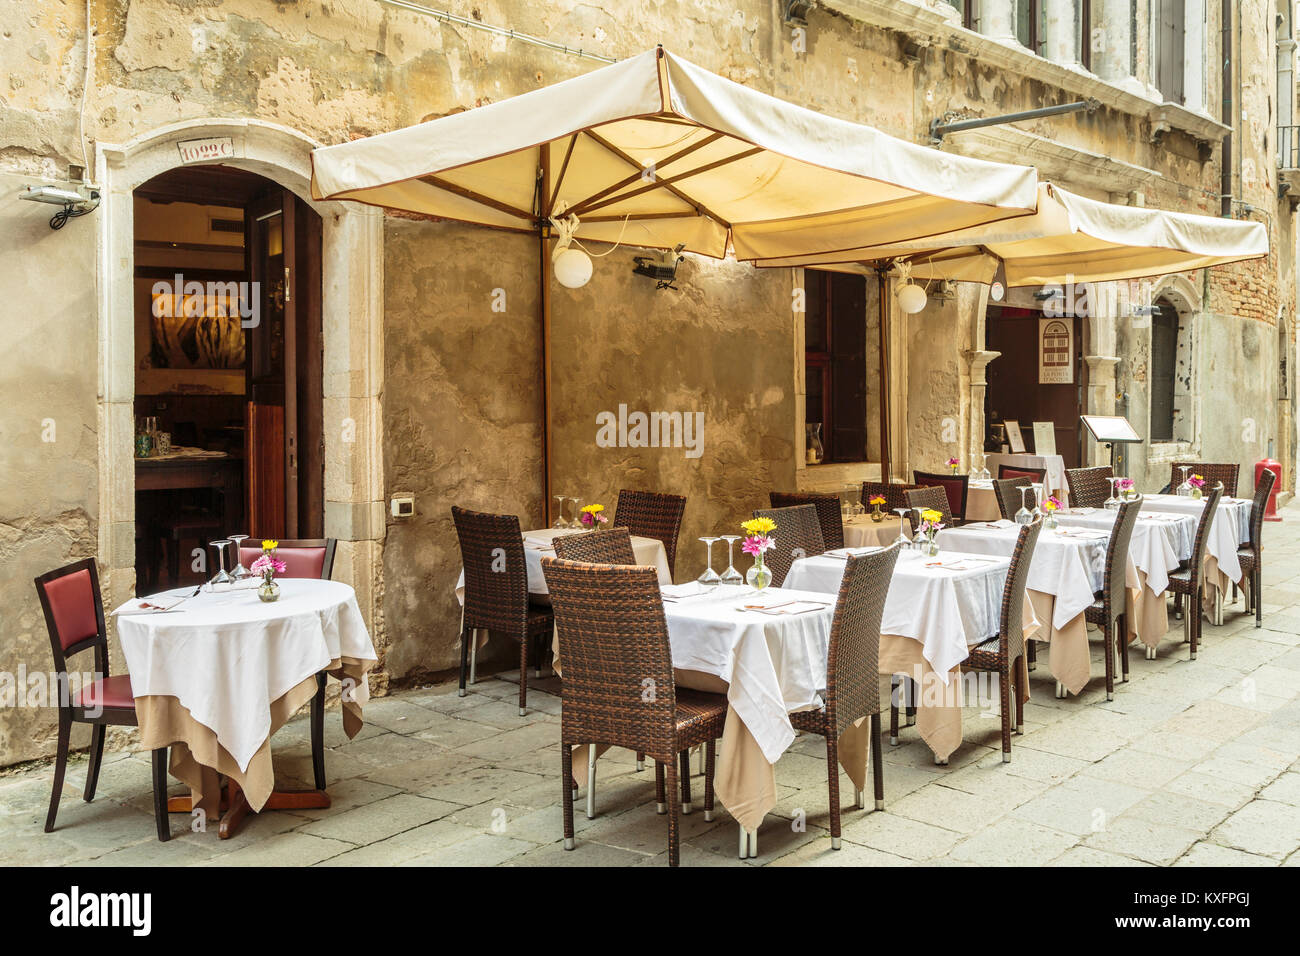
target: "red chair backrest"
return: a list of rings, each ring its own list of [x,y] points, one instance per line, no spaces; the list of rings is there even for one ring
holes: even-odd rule
[[[999,464],[998,477],[1000,479],[1024,477],[1029,478],[1031,482],[1043,482],[1045,478],[1046,469],[1021,469]]]
[[[57,639],[63,650],[99,634],[97,607],[97,597],[92,585],[90,571],[84,568],[37,585],[43,589],[49,608]]]
[[[914,480],[919,487],[935,486],[943,488],[949,503],[949,513],[953,519],[964,520],[967,501],[969,475],[948,476],[914,471]]]
[[[276,549],[275,556],[286,564],[286,571],[279,577],[320,579],[329,577],[332,569],[326,566],[327,556],[332,558],[329,540],[320,545],[285,541]],[[240,563],[247,569],[263,553],[260,547],[241,547],[239,551]]]

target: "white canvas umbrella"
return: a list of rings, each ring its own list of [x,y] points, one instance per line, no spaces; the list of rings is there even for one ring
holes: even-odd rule
[[[1121,280],[1155,276],[1267,256],[1269,251],[1268,234],[1262,223],[1106,203],[1076,195],[1053,184],[1040,184],[1038,211],[1033,215],[909,242],[867,245],[826,256],[795,256],[766,259],[755,264],[770,267],[806,266],[833,271],[865,272],[888,262],[906,262],[915,279],[949,279],[989,284],[995,279],[1011,287]],[[1001,266],[1006,278],[996,274]]]

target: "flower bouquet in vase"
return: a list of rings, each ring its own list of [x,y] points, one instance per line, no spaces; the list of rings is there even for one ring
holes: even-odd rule
[[[249,569],[250,575],[260,575],[263,579],[257,590],[259,599],[264,602],[273,602],[279,599],[280,590],[274,579],[274,574],[283,574],[286,570],[286,563],[275,556],[279,541],[267,539],[262,542],[262,553],[252,564]]]
[[[956,457],[950,457],[946,463],[951,469],[953,476],[957,475],[960,464],[960,459]]]
[[[917,536],[921,541],[921,550],[923,554],[933,556],[938,554],[937,533],[945,526],[942,521],[943,515],[940,511],[933,509],[924,509],[920,515],[920,523]]]
[[[1135,485],[1134,479],[1127,477],[1119,479],[1117,485],[1121,496],[1125,501],[1136,496]]]
[[[742,523],[741,527],[746,533],[742,548],[743,553],[751,555],[754,559],[754,563],[746,574],[746,584],[760,592],[769,585],[772,579],[772,572],[764,565],[764,553],[775,545],[771,534],[777,527],[772,519],[765,517],[758,517]]]
[[[603,524],[608,523],[608,518],[603,514],[604,506],[598,503],[593,503],[582,507],[579,517],[579,521],[585,530],[596,530]]]
[[[1203,476],[1193,474],[1186,480],[1191,488],[1191,496],[1195,499],[1199,499],[1203,497],[1206,482]]]
[[[1048,495],[1043,503],[1043,507],[1046,513],[1045,528],[1054,530],[1057,526],[1057,512],[1061,509],[1062,505],[1061,501],[1054,495]]]
[[[870,497],[869,502],[872,507],[870,516],[872,521],[878,523],[885,517],[882,506],[886,504],[886,497],[879,495]]]

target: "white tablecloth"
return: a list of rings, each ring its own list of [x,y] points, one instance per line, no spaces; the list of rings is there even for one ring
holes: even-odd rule
[[[1136,569],[1144,573],[1147,587],[1156,595],[1162,595],[1168,587],[1168,574],[1179,567],[1180,562],[1190,557],[1195,531],[1195,519],[1188,516],[1151,513],[1141,513],[1135,525],[1130,544],[1129,559]],[[1087,507],[1060,514],[1057,520],[1062,527],[1076,527],[1112,531],[1118,512]]]
[[[1240,583],[1242,575],[1237,552],[1240,542],[1249,538],[1249,525],[1251,502],[1245,499],[1234,499],[1224,498],[1220,502],[1209,532],[1207,543],[1207,554],[1217,561],[1219,569],[1234,583]],[[1175,513],[1191,515],[1198,521],[1204,509],[1205,499],[1171,495],[1146,495],[1143,500],[1142,511]]]
[[[122,614],[117,617],[118,631],[135,696],[175,696],[197,721],[211,730],[243,771],[270,734],[270,704],[335,660],[345,657],[375,661],[377,657],[351,587],[338,581],[278,578],[281,596],[275,603],[262,603],[253,588],[189,597],[175,611],[153,614]],[[368,682],[362,681],[352,690],[358,705],[368,700]],[[132,609],[141,603],[136,597],[117,610]],[[179,589],[166,594],[189,594],[191,589]]]
[[[1060,630],[1093,603],[1095,592],[1103,587],[1108,534],[1088,529],[1045,529],[1041,532],[1028,572],[1026,589],[1052,595],[1055,599],[1052,626]],[[989,524],[941,530],[936,539],[942,555],[949,550],[1011,558],[1020,528],[1012,522],[1000,520]]]
[[[985,456],[985,465],[988,469],[992,478],[998,478],[998,465],[1003,464],[1012,468],[1023,468],[1046,469],[1044,488],[1044,494],[1055,494],[1062,498],[1067,492],[1067,486],[1063,458],[1059,454],[1043,456],[1026,454],[1012,454],[990,453]]]
[[[528,591],[533,594],[549,594],[541,564],[542,557],[555,557],[555,551],[551,543],[558,536],[587,533],[581,530],[552,528],[523,532]],[[660,540],[632,535],[631,540],[634,556],[638,564],[656,567],[660,584],[672,584],[672,578],[667,559],[666,549]],[[457,580],[455,592],[458,603],[464,604],[465,579],[462,567]],[[725,561],[725,553],[720,557]]]
[[[882,521],[874,523],[868,515],[858,515],[842,520],[845,547],[853,548],[887,546],[893,543],[898,537],[900,529],[900,517],[890,511]],[[903,517],[901,527],[904,537],[911,538],[911,529],[907,519]]]
[[[991,480],[971,480],[968,484],[967,506],[965,518],[969,521],[978,520],[996,520],[1001,516],[996,494]]]
[[[969,554],[969,567],[954,570],[938,564],[960,564],[964,556],[949,551],[931,559],[909,549],[899,554],[885,604],[880,633],[906,637],[922,643],[924,657],[946,685],[950,670],[968,656],[968,648],[998,633],[1002,594],[1010,561]],[[845,560],[823,555],[795,560],[782,587],[827,593],[838,593],[846,564]]]
[[[728,701],[758,744],[768,762],[774,765],[796,737],[788,713],[821,705],[820,692],[826,685],[826,666],[835,598],[823,593],[806,593],[770,588],[758,594],[749,588],[719,586],[706,595],[664,602],[674,668],[701,672],[719,677],[728,684]],[[824,605],[819,609],[797,614],[768,614],[742,608],[747,604],[779,604],[801,598]],[[664,590],[665,596],[693,590],[692,583]]]

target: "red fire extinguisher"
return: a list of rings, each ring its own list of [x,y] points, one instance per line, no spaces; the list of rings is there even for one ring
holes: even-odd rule
[[[1280,463],[1274,460],[1269,456],[1255,464],[1255,482],[1257,486],[1262,473],[1266,470],[1272,471],[1277,478],[1268,499],[1264,519],[1270,521],[1281,521],[1282,519],[1276,512],[1276,500],[1278,492],[1282,484],[1282,467]]]

